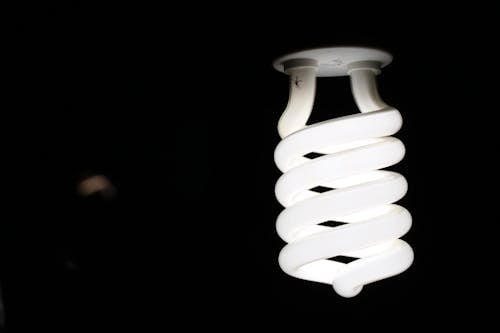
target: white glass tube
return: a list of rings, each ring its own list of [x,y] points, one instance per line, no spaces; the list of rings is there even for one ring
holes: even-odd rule
[[[288,104],[278,124],[279,134],[283,139],[275,149],[275,163],[284,174],[277,181],[275,189],[277,199],[285,208],[279,216],[276,223],[277,231],[281,238],[288,243],[280,252],[279,263],[284,272],[295,277],[316,282],[331,284],[339,295],[349,297],[357,295],[366,284],[401,273],[409,267],[414,259],[411,247],[400,239],[411,227],[411,215],[406,209],[394,203],[403,197],[407,190],[407,182],[403,176],[394,172],[379,170],[397,163],[404,157],[405,149],[401,141],[391,136],[401,128],[402,120],[399,111],[385,104],[379,96],[376,86],[375,76],[379,71],[377,64],[370,62],[360,62],[349,66],[352,93],[361,113],[329,120],[321,123],[305,125],[311,112],[315,95],[316,67],[310,64],[288,68],[287,72],[290,76],[290,95]],[[340,255],[360,258],[347,264],[327,259]],[[310,190],[318,186],[326,186],[334,189],[320,194]],[[336,227],[318,225],[327,221],[334,221],[346,223]],[[325,155],[312,160],[303,156],[314,151]]]

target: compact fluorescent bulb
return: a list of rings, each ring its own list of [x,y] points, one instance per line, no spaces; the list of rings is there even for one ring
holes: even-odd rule
[[[407,243],[400,239],[411,227],[411,215],[406,209],[394,203],[403,197],[407,190],[407,183],[404,177],[397,173],[380,169],[386,168],[402,160],[405,150],[403,143],[393,136],[400,128],[403,122],[399,111],[383,102],[377,91],[375,76],[380,73],[380,69],[391,62],[392,56],[383,50],[357,47],[335,47],[302,51],[284,56],[275,61],[274,67],[290,76],[290,94],[287,107],[279,121],[278,130],[282,140],[275,149],[275,161],[278,168],[284,173],[277,182],[275,190],[277,199],[285,208],[278,217],[276,225],[278,234],[287,244],[279,254],[279,266],[290,276],[331,285],[340,296],[349,297],[357,295],[366,284],[401,273],[409,267],[413,260],[413,251]],[[352,92],[360,113],[306,126],[314,102],[316,78],[325,76],[350,76]],[[342,255],[358,259],[347,264],[329,259]],[[319,193],[313,190],[319,186],[328,189]],[[324,224],[329,221],[337,222],[335,228]],[[311,153],[317,153],[315,158],[305,157]]]

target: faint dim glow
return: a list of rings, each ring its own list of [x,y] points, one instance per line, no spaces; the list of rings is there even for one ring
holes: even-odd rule
[[[86,197],[94,194],[98,194],[104,198],[109,199],[115,197],[116,193],[116,189],[108,178],[102,175],[94,175],[84,179],[78,183],[77,188],[78,193],[83,196]]]
[[[399,173],[383,170],[401,161],[405,153],[405,147],[400,140],[391,136],[398,132],[402,124],[402,117],[398,110],[384,103],[378,93],[375,78],[381,68],[391,62],[393,56],[381,50],[357,47],[338,47],[303,51],[282,57],[274,63],[275,68],[290,75],[290,92],[288,104],[278,123],[278,131],[282,139],[275,150],[275,163],[283,173],[276,183],[275,192],[277,199],[285,208],[278,217],[276,224],[278,234],[287,244],[279,254],[279,263],[284,272],[298,278],[333,285],[334,290],[343,297],[355,297],[365,285],[403,272],[413,263],[413,249],[404,241],[400,239],[411,227],[411,215],[404,207],[394,204],[407,193],[407,180]],[[316,78],[322,76],[349,76],[354,99],[361,113],[333,119],[310,125],[306,124],[312,110],[315,96]],[[338,256],[353,258],[348,264],[334,259]],[[307,158],[312,153],[319,155],[315,158]]]

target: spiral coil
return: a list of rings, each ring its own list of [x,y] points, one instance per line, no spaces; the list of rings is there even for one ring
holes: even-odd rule
[[[406,153],[402,141],[390,136],[400,129],[402,121],[399,111],[385,104],[380,98],[377,91],[375,77],[380,72],[378,63],[366,61],[350,64],[348,73],[354,98],[361,113],[329,120],[311,125],[305,125],[312,110],[318,65],[312,60],[300,59],[289,62],[285,69],[290,78],[290,95],[287,107],[280,119],[278,129],[282,139],[275,151],[275,163],[284,174],[277,181],[275,190],[277,199],[285,208],[278,217],[276,225],[278,234],[288,244],[280,251],[279,264],[284,272],[298,278],[332,285],[339,296],[350,297],[357,295],[366,284],[401,273],[409,267],[414,259],[412,249],[405,241],[398,239],[411,228],[411,215],[406,209],[394,203],[403,197],[407,190],[407,183],[403,175],[382,169],[398,163]],[[336,256],[347,256],[357,260],[347,263],[334,261]],[[318,187],[330,189],[321,193],[313,190]],[[307,157],[310,152],[320,156],[312,159]]]

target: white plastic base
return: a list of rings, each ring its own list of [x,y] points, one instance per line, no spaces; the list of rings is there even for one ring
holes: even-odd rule
[[[290,60],[297,59],[310,59],[315,60],[318,64],[317,77],[341,76],[348,76],[348,64],[363,61],[374,61],[380,63],[381,68],[389,64],[392,60],[392,55],[385,51],[379,49],[364,47],[329,47],[327,48],[322,48],[305,50],[289,54],[281,57],[274,61],[273,66],[277,71],[285,72],[284,63]]]

